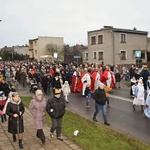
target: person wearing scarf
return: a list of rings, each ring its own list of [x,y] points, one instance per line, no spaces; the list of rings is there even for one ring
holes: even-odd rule
[[[6,113],[9,116],[8,121],[8,132],[13,134],[13,141],[15,142],[17,141],[16,136],[17,133],[19,141],[19,146],[22,150],[23,148],[22,140],[23,136],[24,128],[23,118],[23,114],[25,110],[24,106],[20,98],[18,93],[17,92],[13,92],[12,95],[12,99],[11,97],[10,101],[7,106]]]
[[[37,131],[36,136],[41,139],[41,140],[44,145],[45,141],[45,136],[43,130],[43,125],[45,121],[45,112],[46,104],[46,100],[43,96],[43,95],[42,91],[38,89],[35,93],[35,95],[31,101],[29,106],[29,110],[33,118],[33,125],[34,127]]]

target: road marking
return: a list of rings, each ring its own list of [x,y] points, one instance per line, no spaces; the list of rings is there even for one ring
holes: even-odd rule
[[[131,99],[118,96],[117,96],[110,94],[110,97],[113,98],[118,99],[123,101],[132,102],[134,101],[132,100]]]

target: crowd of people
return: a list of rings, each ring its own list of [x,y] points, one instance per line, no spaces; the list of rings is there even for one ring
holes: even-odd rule
[[[93,121],[97,122],[98,121],[96,117],[100,110],[102,110],[103,117],[104,121],[104,125],[110,126],[107,120],[106,109],[106,102],[109,109],[109,92],[114,88],[121,88],[120,83],[122,79],[126,80],[131,81],[131,86],[130,95],[134,97],[133,104],[133,111],[135,111],[135,105],[141,105],[141,110],[146,116],[150,118],[150,73],[146,65],[143,66],[141,70],[133,65],[128,69],[125,64],[122,69],[122,74],[117,65],[105,66],[103,62],[100,64],[82,64],[78,66],[72,64],[58,63],[54,63],[43,61],[38,62],[30,61],[23,62],[17,61],[12,62],[0,62],[0,114],[2,123],[7,120],[6,114],[9,116],[8,121],[8,132],[12,133],[14,143],[17,140],[16,135],[18,135],[19,148],[23,148],[22,140],[23,136],[24,129],[23,118],[23,114],[25,110],[24,106],[17,92],[19,86],[25,87],[30,85],[30,92],[34,89],[35,95],[31,101],[29,107],[30,112],[33,118],[33,125],[37,131],[36,136],[41,139],[42,143],[45,143],[45,136],[43,130],[43,125],[45,121],[45,109],[52,120],[52,126],[50,130],[50,136],[53,137],[54,136],[54,132],[56,129],[56,135],[58,140],[63,140],[61,133],[62,119],[65,112],[66,105],[69,101],[68,95],[72,92],[81,92],[83,97],[85,97],[85,105],[88,110],[90,107],[90,100],[92,96],[95,101],[95,111],[93,114]],[[44,94],[49,94],[53,96],[47,100],[44,98]]]

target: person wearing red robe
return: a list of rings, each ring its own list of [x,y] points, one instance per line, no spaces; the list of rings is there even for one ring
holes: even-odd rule
[[[53,78],[54,77],[54,73],[55,73],[52,67],[50,67],[50,71],[49,72],[51,77]]]
[[[81,79],[81,74],[78,68],[77,67],[76,72],[75,70],[72,76],[72,81],[71,88],[71,92],[81,91],[79,90],[83,89],[77,85],[80,85],[80,79],[81,81],[80,77]]]
[[[98,85],[99,85],[101,81],[100,80],[101,76],[98,68],[95,68],[95,69],[91,76],[92,76],[92,81],[93,79],[92,83],[93,83],[91,86],[93,85],[95,87],[90,87],[95,91],[97,88],[98,90]]]
[[[107,66],[106,65],[106,70],[104,72],[102,76],[101,82],[103,83],[107,83],[105,84],[110,88],[116,87],[115,86],[115,82],[112,72],[111,72],[109,67]]]

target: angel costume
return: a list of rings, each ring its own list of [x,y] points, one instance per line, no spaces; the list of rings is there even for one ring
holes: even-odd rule
[[[135,97],[133,101],[133,105],[144,105],[145,103],[144,96],[145,98],[144,88],[143,84],[139,83],[138,84],[135,88],[134,95],[135,93]]]
[[[146,107],[144,111],[145,116],[149,118],[150,118],[150,89],[149,92],[147,96],[146,103]]]

